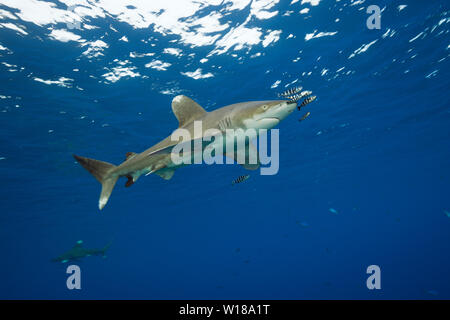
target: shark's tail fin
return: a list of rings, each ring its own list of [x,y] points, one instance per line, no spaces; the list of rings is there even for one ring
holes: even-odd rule
[[[105,259],[106,257],[106,253],[110,246],[111,246],[112,242],[111,240],[102,250],[102,255]]]
[[[99,207],[100,211],[106,204],[117,181],[118,176],[111,176],[110,173],[116,166],[109,163],[93,159],[73,155],[76,160],[98,180],[102,185],[102,189],[99,201]]]

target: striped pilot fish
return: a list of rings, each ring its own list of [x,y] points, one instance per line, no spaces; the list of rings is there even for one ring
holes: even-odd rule
[[[283,92],[278,94],[279,97],[289,98],[299,93],[304,88],[300,86],[299,87],[291,88]]]
[[[232,185],[240,183],[245,181],[251,176],[247,174],[248,175],[244,175],[240,176],[234,180],[232,181]]]
[[[302,102],[298,108],[300,110],[301,107],[305,106],[310,103],[316,99],[316,96],[310,96],[308,97]]]

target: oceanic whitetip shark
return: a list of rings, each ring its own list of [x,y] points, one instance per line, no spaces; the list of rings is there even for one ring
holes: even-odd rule
[[[255,129],[258,135],[260,129],[270,129],[274,127],[294,110],[299,99],[310,94],[310,90],[297,94],[301,88],[290,90],[281,95],[289,100],[256,101],[233,104],[208,112],[193,100],[183,95],[176,96],[172,102],[172,110],[179,122],[179,128],[173,132],[182,129],[189,131],[194,140],[205,138],[205,132],[209,129],[216,129],[224,133],[228,129]],[[117,166],[106,162],[74,155],[75,159],[97,179],[102,185],[99,203],[100,211],[105,206],[119,177],[127,177],[126,187],[130,186],[143,174],[154,173],[167,180],[171,179],[176,169],[183,165],[172,162],[171,151],[178,143],[170,136],[141,153],[127,152],[125,161]],[[253,170],[259,168],[259,162],[255,163],[241,163],[245,168]],[[194,124],[197,120],[202,122],[202,130],[199,136],[198,132],[194,132]],[[203,145],[203,149],[207,146]]]
[[[111,243],[108,244],[104,247],[100,249],[89,249],[82,247],[83,241],[79,240],[80,241],[77,241],[73,248],[54,259],[51,261],[65,263],[71,261],[76,261],[82,258],[89,256],[97,255],[98,256],[102,256],[104,259],[106,256],[106,251],[107,251],[111,244]]]

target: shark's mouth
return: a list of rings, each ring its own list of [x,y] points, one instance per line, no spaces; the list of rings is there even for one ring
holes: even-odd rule
[[[260,127],[265,127],[270,128],[277,125],[280,121],[278,118],[272,117],[266,117],[268,118],[263,118],[258,120],[258,123]]]

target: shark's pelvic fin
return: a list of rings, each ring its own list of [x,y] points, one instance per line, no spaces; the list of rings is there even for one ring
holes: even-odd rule
[[[126,181],[125,186],[125,187],[129,187],[134,184],[134,181],[132,176],[130,175],[128,175],[126,176],[128,180]]]
[[[155,174],[159,175],[162,178],[166,180],[169,180],[173,177],[175,170],[171,168],[164,168],[155,172]]]
[[[188,124],[199,118],[203,117],[207,112],[197,103],[191,99],[186,96],[182,95],[178,95],[173,99],[172,104],[172,109],[179,122],[179,127],[183,127]]]
[[[131,174],[126,176],[128,180],[127,181],[125,184],[125,187],[129,187],[135,183],[138,179],[140,176],[140,174],[138,174],[134,173],[136,174]]]
[[[99,207],[100,211],[106,204],[117,181],[118,176],[110,176],[110,172],[117,166],[115,166],[109,163],[93,159],[73,155],[76,160],[98,180],[102,185],[102,189],[99,201]]]

